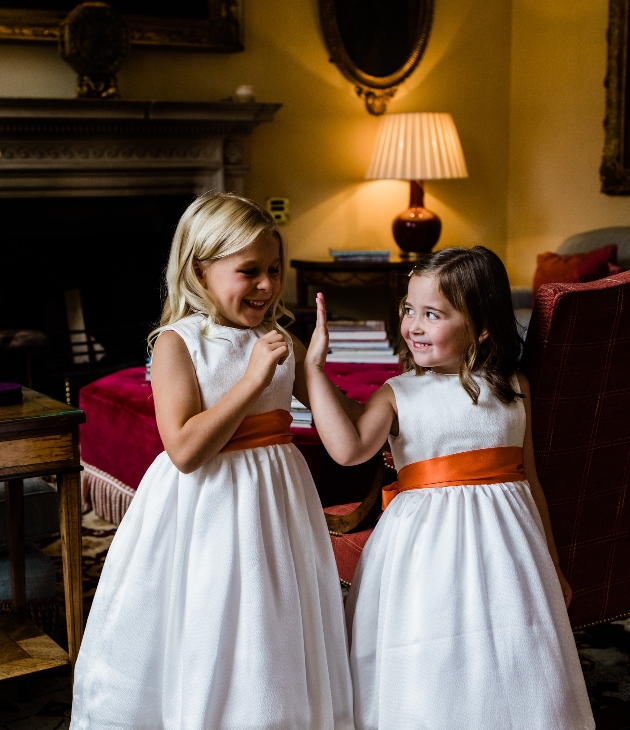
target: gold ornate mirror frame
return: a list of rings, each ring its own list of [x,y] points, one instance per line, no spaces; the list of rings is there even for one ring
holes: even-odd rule
[[[136,16],[125,14],[125,3],[121,2],[116,5],[130,27],[131,41],[133,45],[168,47],[216,52],[238,52],[243,50],[242,27],[242,0],[207,0],[207,17],[196,20],[178,17],[178,3],[173,1],[171,17]],[[19,1],[5,3],[8,7],[0,6],[0,40],[58,42],[59,26],[68,14],[69,10],[21,9]],[[84,0],[76,0],[75,6]]]
[[[629,0],[609,0],[608,57],[607,72],[605,84],[606,90],[605,144],[600,174],[602,182],[602,192],[611,195],[630,195],[630,89],[627,84],[628,68]]]
[[[368,112],[375,115],[381,115],[386,111],[387,105],[396,92],[399,85],[410,76],[418,64],[424,52],[430,33],[433,15],[433,0],[420,0],[417,25],[415,31],[412,49],[403,65],[393,73],[386,76],[374,76],[360,69],[352,60],[344,44],[340,31],[336,11],[337,0],[318,0],[321,23],[326,44],[332,60],[345,77],[354,84],[357,94],[364,99]]]

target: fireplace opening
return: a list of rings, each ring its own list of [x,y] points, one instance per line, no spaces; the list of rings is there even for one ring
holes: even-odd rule
[[[66,399],[69,381],[71,402],[77,403],[77,389],[86,383],[114,370],[144,364],[147,355],[146,338],[159,318],[163,296],[163,275],[174,230],[181,215],[193,197],[189,195],[161,196],[37,198],[0,199],[0,213],[2,222],[0,272],[0,380],[14,380],[61,399]]]

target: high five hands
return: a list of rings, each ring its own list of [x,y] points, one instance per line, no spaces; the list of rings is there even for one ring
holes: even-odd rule
[[[326,317],[325,299],[323,293],[318,293],[316,297],[317,315],[316,326],[309,345],[304,364],[308,367],[316,367],[323,370],[325,364],[328,351],[329,339]]]

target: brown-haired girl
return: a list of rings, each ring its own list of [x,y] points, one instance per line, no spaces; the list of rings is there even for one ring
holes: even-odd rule
[[[544,495],[536,474],[530,423],[530,393],[526,378],[516,371],[521,342],[514,317],[507,274],[499,258],[486,248],[450,248],[425,257],[413,270],[401,314],[403,374],[389,380],[370,399],[363,414],[354,423],[347,417],[323,371],[328,341],[323,297],[318,294],[318,323],[305,362],[311,407],[323,442],[334,460],[346,465],[361,463],[377,452],[389,437],[399,483],[383,494],[386,509],[365,548],[355,574],[346,609],[349,627],[356,730],[593,730],[594,723],[567,614],[572,592],[560,569]]]

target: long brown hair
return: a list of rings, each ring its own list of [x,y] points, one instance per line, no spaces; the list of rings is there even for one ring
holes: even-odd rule
[[[469,343],[463,355],[459,373],[460,383],[477,405],[480,389],[471,374],[477,373],[486,380],[491,391],[502,402],[508,404],[525,396],[513,389],[511,381],[517,369],[523,341],[519,333],[512,305],[510,286],[506,270],[498,256],[485,247],[477,246],[473,248],[449,248],[427,255],[416,264],[409,276],[435,276],[441,292],[453,307],[464,316]],[[399,351],[403,372],[414,371],[421,376],[426,370],[417,364],[403,339]],[[403,320],[406,297],[401,301],[400,316]],[[489,334],[483,342],[478,341],[484,329]]]

